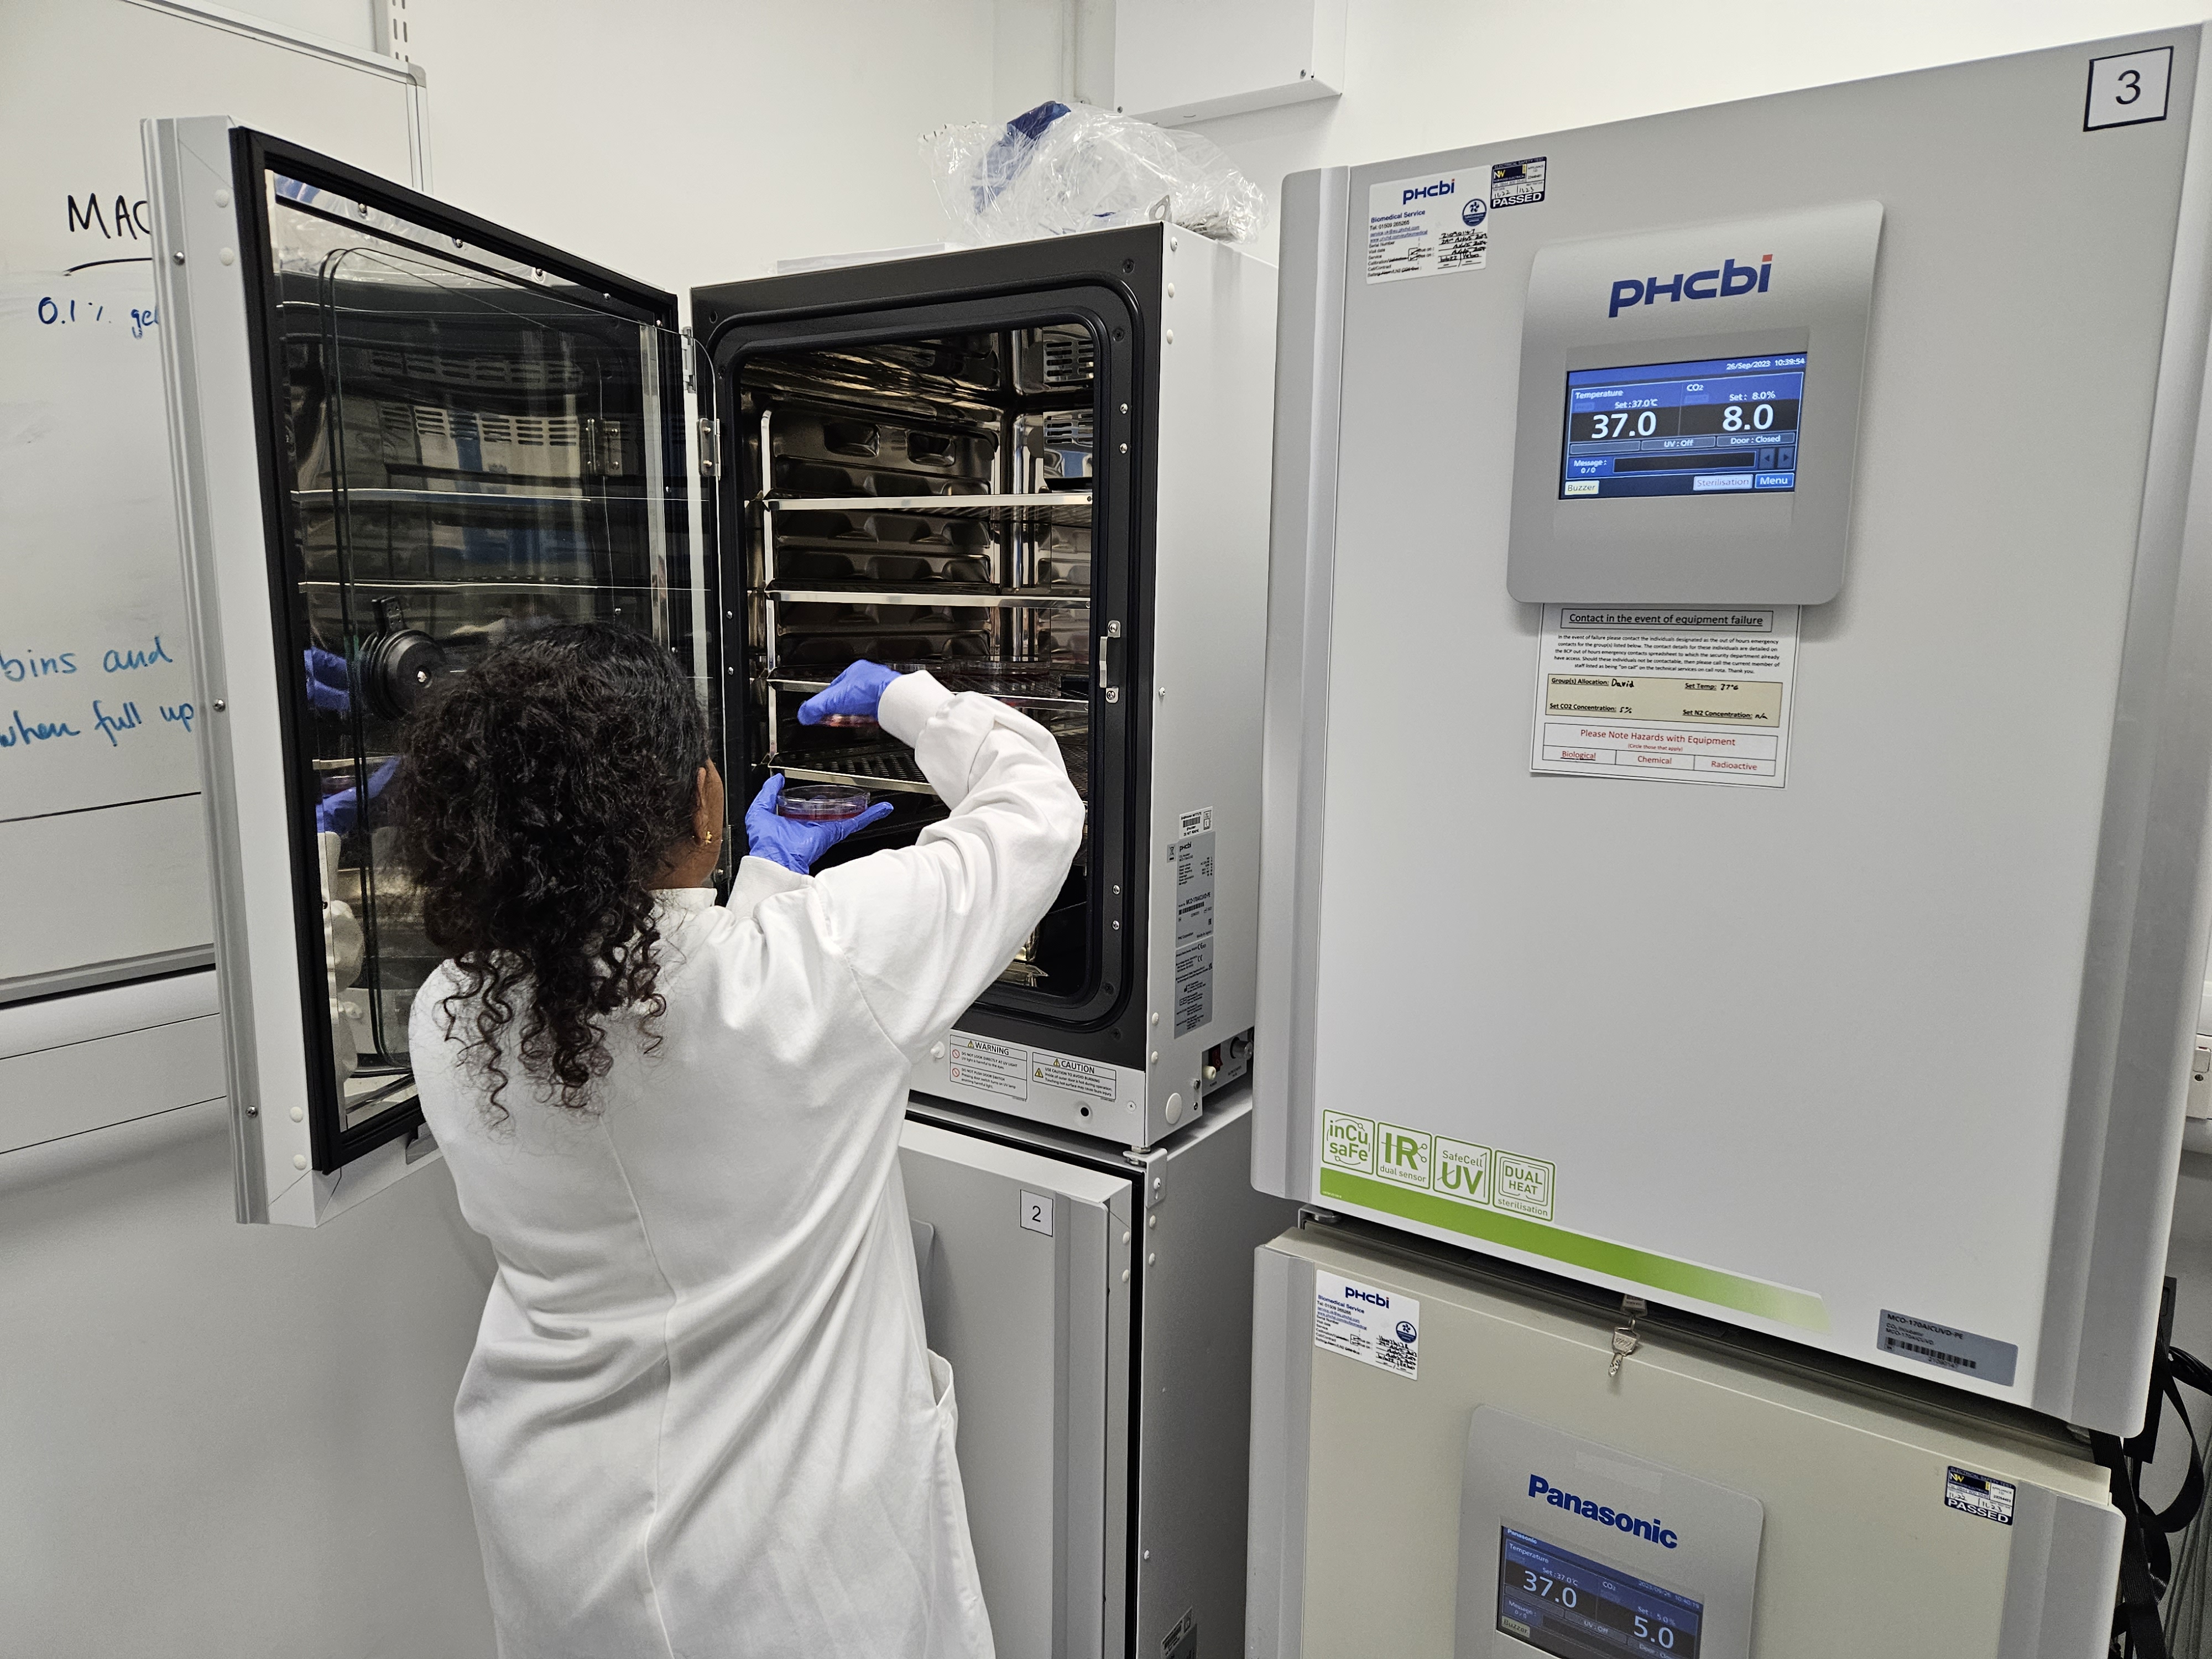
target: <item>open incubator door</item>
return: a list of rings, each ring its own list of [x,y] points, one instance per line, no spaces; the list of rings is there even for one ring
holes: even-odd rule
[[[603,621],[647,633],[685,665],[713,717],[712,563],[693,551],[705,524],[684,428],[704,412],[672,297],[268,136],[210,118],[146,124],[176,485],[191,606],[240,1219],[313,1224],[391,1182],[435,1149],[422,1125],[409,1061],[406,1025],[416,991],[441,959],[398,856],[398,825],[382,792],[394,768],[399,724],[426,688],[506,640],[561,622]]]

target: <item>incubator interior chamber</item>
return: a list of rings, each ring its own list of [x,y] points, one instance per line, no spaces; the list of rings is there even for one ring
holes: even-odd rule
[[[930,672],[950,690],[994,696],[1037,720],[1057,738],[1073,783],[1088,805],[1102,798],[1097,770],[1111,760],[1093,742],[1098,712],[1122,691],[1097,671],[1098,644],[1121,637],[1121,623],[1093,628],[1094,573],[1119,557],[1095,439],[1104,390],[1095,321],[1012,307],[1004,317],[977,313],[961,328],[918,335],[899,313],[841,319],[837,336],[790,343],[770,337],[715,349],[735,428],[724,447],[740,471],[723,525],[736,538],[722,550],[731,589],[743,569],[743,604],[727,601],[732,795],[741,802],[778,771],[792,781],[863,787],[894,805],[892,814],[831,849],[821,868],[903,843],[947,815],[908,748],[870,720],[799,723],[799,707],[856,658]],[[1066,1016],[1110,993],[1115,967],[1100,920],[1120,888],[1103,867],[1096,828],[1089,829],[1062,891],[983,1000],[1011,1012]]]

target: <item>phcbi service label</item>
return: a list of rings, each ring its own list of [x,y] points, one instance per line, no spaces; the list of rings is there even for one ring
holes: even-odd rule
[[[1489,241],[1488,168],[1473,168],[1374,184],[1370,186],[1366,280],[1371,284],[1485,268]]]
[[[1419,1300],[1316,1269],[1315,1346],[1339,1353],[1408,1379],[1418,1377]]]

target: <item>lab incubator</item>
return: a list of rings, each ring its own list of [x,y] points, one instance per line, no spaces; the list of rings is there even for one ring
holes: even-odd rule
[[[863,794],[893,807],[831,857],[908,844],[945,811],[903,748],[866,722],[798,723],[796,707],[856,657],[916,669],[1028,711],[1056,738],[1088,819],[1066,886],[988,990],[917,1064],[902,1157],[928,1340],[959,1374],[959,1450],[981,1574],[1000,1651],[1182,1658],[1235,1645],[1243,1621],[1251,1254],[1293,1211],[1249,1185],[1259,836],[1259,741],[1274,288],[1270,268],[1167,222],[935,257],[872,260],[695,290],[685,329],[674,296],[270,137],[210,118],[147,124],[170,426],[196,653],[240,1219],[317,1225],[439,1158],[414,1097],[406,1041],[413,995],[441,959],[398,854],[390,782],[404,720],[427,688],[535,628],[588,619],[637,629],[693,677],[727,784],[733,849],[747,802],[775,774],[834,814]]]
[[[664,645],[696,680],[728,785],[738,850],[744,805],[769,776],[865,793],[893,810],[830,854],[833,861],[908,842],[945,813],[908,751],[872,725],[798,723],[798,705],[857,657],[918,669],[1028,711],[1054,734],[1088,811],[1085,841],[1062,892],[981,1000],[917,1066],[914,1085],[935,1096],[1139,1150],[1168,1139],[1249,1069],[1257,927],[1260,693],[1273,273],[1256,261],[1165,222],[986,250],[823,269],[697,290],[686,331],[672,297],[260,134],[171,122],[151,135],[151,173],[170,203],[173,421],[208,724],[204,741],[244,1214],[310,1220],[391,1178],[420,1147],[404,1030],[414,993],[434,965],[385,799],[403,719],[424,687],[533,627],[590,618],[635,629]]]
[[[2123,1533],[2090,1439],[2135,1436],[2145,1420],[2208,926],[2206,831],[2212,772],[2212,431],[2202,421],[2212,289],[2212,124],[2196,27],[1297,175],[1286,181],[1269,644],[1255,1185],[1306,1206],[1307,1223],[1262,1254],[1254,1469],[1255,1653],[1370,1653],[1387,1605],[1395,1652],[1468,1656],[2103,1652]],[[1375,810],[1420,778],[1420,812]],[[1409,597],[1446,632],[1409,634]]]

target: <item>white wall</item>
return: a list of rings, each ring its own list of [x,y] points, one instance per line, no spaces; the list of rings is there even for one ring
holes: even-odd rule
[[[921,134],[949,120],[986,120],[993,112],[996,17],[991,0],[651,0],[644,5],[610,6],[599,0],[415,0],[415,58],[428,71],[435,180],[440,197],[625,273],[684,294],[692,285],[763,274],[780,258],[940,241],[949,232],[918,149]]]
[[[1736,0],[1352,0],[1343,97],[1199,124],[1275,200],[1284,175],[1311,167],[1362,163],[2148,28],[2203,15],[2188,0],[1861,0],[1847,4],[1783,0],[1749,9]],[[1262,240],[1271,257],[1276,232],[1273,220]]]

